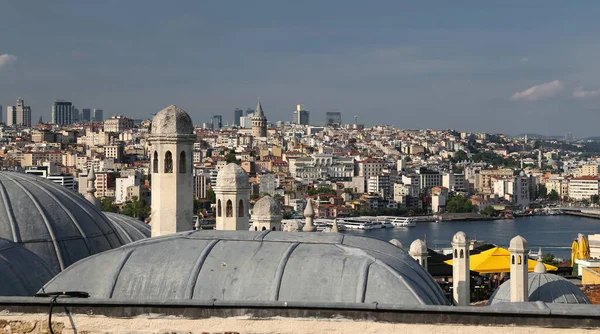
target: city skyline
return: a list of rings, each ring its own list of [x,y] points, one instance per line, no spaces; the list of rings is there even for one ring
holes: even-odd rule
[[[187,1],[177,6],[152,2],[122,4],[115,2],[99,4],[65,1],[51,5],[16,2],[0,4],[0,18],[20,33],[4,37],[0,56],[0,105],[12,105],[19,95],[31,106],[33,118],[50,119],[52,102],[61,97],[79,106],[101,106],[108,116],[122,114],[145,119],[174,101],[188,111],[195,124],[206,122],[215,114],[222,114],[224,123],[233,123],[233,109],[252,107],[259,95],[270,121],[289,121],[291,112],[297,104],[305,104],[311,113],[311,123],[323,122],[326,112],[341,111],[344,123],[351,123],[355,114],[364,125],[390,124],[398,128],[452,128],[461,131],[516,134],[525,133],[560,135],[570,131],[580,137],[597,136],[594,124],[599,121],[600,82],[595,61],[600,52],[595,36],[599,29],[596,19],[600,7],[591,1],[575,6],[558,2],[531,3],[509,2],[494,6],[474,2],[422,4],[386,2],[368,8],[357,2],[344,2],[344,6],[314,2],[287,4],[267,1],[250,4],[239,3],[233,11],[224,4],[199,4]],[[25,22],[18,18],[24,15],[31,18]],[[53,20],[60,13],[64,20]],[[133,12],[136,16],[135,22],[129,19]]]

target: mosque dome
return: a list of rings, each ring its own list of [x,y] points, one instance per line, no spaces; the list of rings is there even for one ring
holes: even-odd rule
[[[428,250],[426,245],[425,242],[419,239],[416,239],[411,243],[409,251],[410,254],[419,255],[426,255],[428,254]]]
[[[194,300],[243,302],[244,304],[277,302],[393,304],[412,305],[449,305],[440,287],[426,271],[404,251],[391,244],[378,239],[334,233],[219,231],[190,231],[140,241],[84,259],[60,273],[43,288],[49,291],[75,290],[88,292],[92,298],[127,300]]]
[[[259,218],[277,218],[281,219],[283,218],[281,205],[279,201],[275,199],[270,196],[265,196],[257,201],[254,206],[252,210],[252,216]]]
[[[219,171],[217,175],[216,186],[220,188],[230,188],[234,189],[243,188],[250,188],[249,178],[245,171],[238,165],[234,163],[229,163],[223,168]]]
[[[152,121],[151,135],[170,135],[193,134],[194,130],[193,123],[189,115],[182,109],[174,105],[171,105],[158,112]]]
[[[64,187],[42,178],[35,176],[13,172],[1,171],[0,176],[0,238],[11,240],[22,245],[45,261],[53,272],[59,272],[73,263],[91,255],[122,246],[124,242],[119,237],[114,227],[101,212],[82,196]]]
[[[529,302],[541,301],[548,303],[577,304],[591,304],[586,295],[575,285],[563,277],[554,274],[534,272],[528,274],[528,280]],[[510,296],[511,292],[510,283],[510,279],[501,285],[493,294],[488,303],[491,305],[501,303],[510,302]]]
[[[6,239],[0,238],[0,283],[0,296],[32,296],[57,273],[52,271],[51,269],[40,257],[18,244]]]
[[[105,215],[114,227],[121,239],[124,243],[128,243],[147,238],[151,238],[151,229],[149,225],[139,220],[125,215],[109,212],[104,212]]]

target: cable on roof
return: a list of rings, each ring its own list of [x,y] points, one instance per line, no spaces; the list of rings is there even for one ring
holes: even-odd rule
[[[81,291],[63,291],[61,292],[51,292],[39,293],[34,296],[37,297],[51,297],[50,306],[48,316],[48,326],[50,334],[54,334],[51,321],[53,308],[56,302],[57,298],[61,297],[68,298],[89,298],[89,293]]]

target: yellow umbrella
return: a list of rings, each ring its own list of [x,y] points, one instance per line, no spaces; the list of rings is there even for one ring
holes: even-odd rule
[[[587,241],[586,237],[582,234],[579,240],[578,258],[581,259],[589,259],[590,257],[590,253],[589,244]]]
[[[510,252],[506,249],[498,247],[495,247],[470,257],[470,270],[481,273],[489,273],[510,272]],[[538,261],[532,260],[528,260],[528,271],[533,272]],[[547,271],[555,271],[559,269],[552,265],[544,264]],[[452,265],[454,260],[447,260],[445,263]]]
[[[571,264],[572,267],[576,266],[575,265],[575,260],[578,259],[579,253],[579,245],[576,238],[573,242],[572,245]]]

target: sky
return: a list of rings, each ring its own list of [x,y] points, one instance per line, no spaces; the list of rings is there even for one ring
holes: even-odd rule
[[[51,1],[8,0],[0,2],[0,100],[6,119],[6,106],[15,104],[17,97],[22,97],[32,110],[34,124],[40,116],[49,122],[52,103],[58,99],[72,101],[77,108],[103,108],[105,117],[119,114],[145,119],[172,103],[186,110],[197,124],[209,121],[213,114],[222,114],[224,123],[232,123],[234,108],[254,108],[259,97],[268,121],[289,121],[297,104],[304,104],[314,124],[323,122],[326,111],[340,111],[344,122],[353,122],[355,114],[364,125],[389,124],[399,128],[429,128],[510,134],[533,133],[558,136],[571,131],[576,137],[599,136],[600,104],[600,1],[586,1],[358,1],[354,0],[254,1],[57,0]]]

